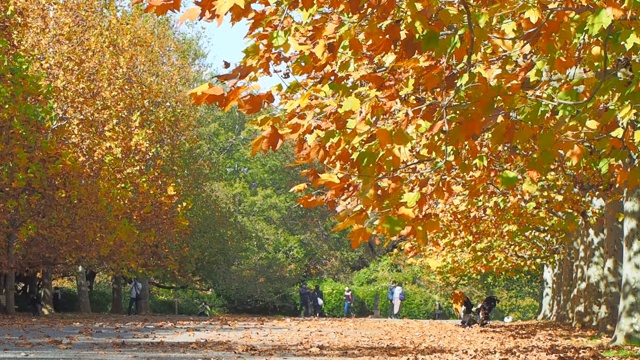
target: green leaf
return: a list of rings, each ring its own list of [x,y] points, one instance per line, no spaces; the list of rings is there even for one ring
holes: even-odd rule
[[[599,171],[600,169],[601,174],[605,174],[608,172],[609,168],[609,159],[602,159],[598,165]]]
[[[396,236],[401,231],[405,228],[406,224],[404,219],[391,216],[386,216],[383,220],[382,226],[387,229],[390,236]]]
[[[601,29],[605,29],[612,23],[613,19],[612,14],[605,8],[601,8],[603,9],[598,10],[595,14],[591,15],[588,26],[591,31],[591,35],[596,35]]]
[[[281,29],[270,34],[270,39],[274,47],[280,47],[284,45],[287,41],[285,34]]]
[[[635,44],[640,44],[640,37],[639,39],[635,32],[631,32],[631,33],[625,42],[625,47],[627,51],[631,49]]]
[[[432,30],[428,30],[422,35],[419,38],[423,51],[428,51],[433,50],[438,48],[440,40],[440,33]]]
[[[514,172],[508,170],[504,172],[500,175],[500,179],[501,185],[503,188],[511,187],[515,185],[517,183],[518,179],[518,174]]]

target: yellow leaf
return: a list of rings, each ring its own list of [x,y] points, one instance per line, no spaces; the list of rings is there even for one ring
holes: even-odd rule
[[[220,0],[217,2],[216,9],[216,14],[221,15],[225,15],[234,5],[238,5],[239,7],[244,8],[245,4],[245,0]]]
[[[175,195],[176,193],[174,188],[173,185],[170,185],[167,189],[167,194],[170,195]]]
[[[290,192],[297,193],[304,191],[307,187],[307,184],[305,183],[301,183],[303,184],[299,184],[290,189]]]
[[[622,124],[626,125],[630,119],[634,117],[636,110],[632,108],[632,107],[631,103],[627,103],[626,106],[621,109],[620,110],[618,114],[621,120]]]
[[[320,175],[320,179],[318,181],[319,184],[333,183],[338,184],[340,183],[340,180],[336,174],[332,174],[326,173]]]
[[[179,25],[183,23],[187,20],[191,21],[195,21],[200,15],[201,11],[201,7],[191,7],[182,14],[178,21]]]
[[[342,107],[340,110],[341,113],[344,112],[352,110],[352,111],[356,111],[360,109],[360,100],[354,96],[350,96],[350,97],[346,99],[343,103]]]
[[[586,122],[586,127],[593,130],[596,130],[600,124],[596,121],[594,120],[590,120]]]
[[[524,17],[529,19],[532,22],[530,23],[536,24],[540,18],[540,13],[538,9],[536,8],[531,8],[525,12]]]
[[[610,135],[616,138],[622,138],[623,134],[624,134],[624,130],[623,129],[619,127],[610,133]]]
[[[523,185],[523,190],[529,193],[533,194],[537,192],[538,187],[531,179],[527,177],[524,182]]]
[[[408,208],[404,206],[401,206],[398,210],[398,214],[412,219],[415,218],[415,214],[413,210]]]

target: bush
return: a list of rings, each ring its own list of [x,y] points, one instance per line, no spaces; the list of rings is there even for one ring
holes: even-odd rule
[[[387,299],[387,289],[388,285],[377,284],[357,285],[350,285],[336,282],[330,279],[320,281],[310,281],[310,284],[319,284],[324,294],[324,312],[326,316],[333,317],[340,317],[344,316],[344,287],[349,286],[354,294],[354,303],[352,311],[357,317],[366,317],[374,314],[376,296],[378,300],[378,307],[380,311],[380,316],[385,317],[389,314],[390,303]],[[434,316],[436,298],[424,289],[414,285],[409,285],[404,287],[407,298],[402,305],[401,312],[401,316],[413,319],[432,319]]]
[[[225,305],[221,298],[213,292],[209,293],[193,290],[180,290],[178,293],[178,310],[180,315],[197,315],[199,311],[199,307],[202,301],[206,301],[211,308],[212,312],[216,314],[221,313]],[[111,312],[112,292],[110,281],[103,281],[94,283],[94,289],[90,294],[91,310],[95,313],[107,313]],[[150,293],[150,305],[152,313],[165,314],[175,314],[175,296],[173,290],[160,289],[152,286]],[[75,287],[60,287],[63,303],[62,312],[74,312],[79,310],[79,306],[77,290]],[[127,311],[129,300],[129,291],[127,291],[127,286],[123,286],[123,309]]]
[[[213,291],[209,293],[195,290],[177,290],[178,314],[183,315],[197,315],[201,304],[204,300],[210,306],[213,314],[217,314],[222,313],[225,305],[223,300]],[[175,314],[176,298],[176,294],[174,290],[170,290],[152,287],[150,303],[152,313],[171,314]]]

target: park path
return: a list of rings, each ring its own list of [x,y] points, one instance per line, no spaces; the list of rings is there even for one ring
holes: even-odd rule
[[[453,321],[366,319],[305,319],[274,317],[223,316],[211,318],[196,318],[169,316],[132,316],[93,315],[89,316],[55,316],[36,318],[21,316],[0,318],[0,358],[47,359],[287,359],[295,360],[310,359],[520,359],[544,360],[549,359],[603,359],[604,344],[608,339],[598,337],[595,333],[577,331],[550,323],[493,323],[484,328],[460,328]]]

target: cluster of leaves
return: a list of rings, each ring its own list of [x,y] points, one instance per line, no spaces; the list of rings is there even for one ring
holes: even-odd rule
[[[425,0],[359,1],[339,2],[331,0],[287,1],[256,0],[203,2],[185,12],[183,19],[247,21],[249,27],[244,60],[229,72],[191,92],[194,104],[215,104],[226,110],[236,103],[243,112],[253,114],[278,99],[279,112],[262,113],[256,121],[265,130],[254,141],[253,152],[279,149],[288,138],[295,143],[296,162],[314,165],[303,173],[308,181],[294,188],[304,195],[298,201],[305,206],[325,204],[339,213],[341,222],[335,229],[349,229],[354,248],[377,234],[387,239],[403,235],[417,243],[406,252],[432,251],[460,269],[507,271],[515,266],[534,270],[542,259],[551,260],[558,246],[575,227],[577,214],[586,207],[585,195],[638,185],[640,172],[634,164],[640,139],[636,116],[638,77],[633,75],[640,41],[634,25],[639,5],[634,1],[545,1],[537,2],[478,0],[441,1]],[[250,92],[255,79],[274,74],[290,81],[261,93]],[[180,9],[180,0],[162,2],[148,1],[146,10],[160,14]]]

